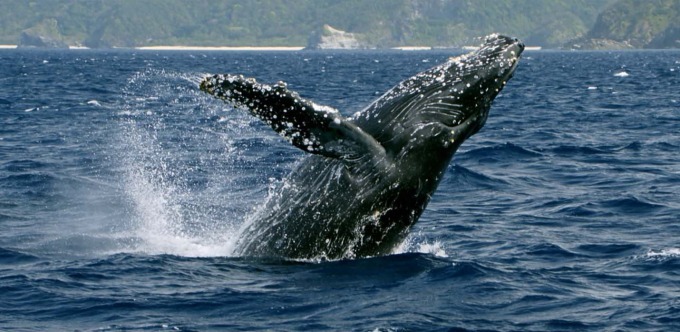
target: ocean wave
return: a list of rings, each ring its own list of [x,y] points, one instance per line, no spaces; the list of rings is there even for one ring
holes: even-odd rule
[[[678,280],[671,275],[667,275],[669,271],[678,271],[680,268],[680,248],[674,247],[670,247],[662,249],[653,249],[649,250],[644,254],[637,255],[633,257],[632,266],[646,273],[653,273],[659,281],[657,282],[675,282]]]
[[[601,244],[597,244],[585,244],[579,245],[576,249],[576,251],[588,256],[603,257],[624,257],[631,253],[639,250],[641,245],[630,243],[605,243]]]
[[[466,190],[472,188],[494,188],[501,186],[508,185],[509,183],[502,179],[493,177],[477,172],[471,170],[458,164],[449,167],[448,171],[450,174],[444,178],[444,182],[448,185],[451,185],[455,188],[466,188]]]
[[[0,264],[7,265],[15,265],[20,264],[31,263],[40,259],[36,256],[4,248],[0,248]]]
[[[479,148],[460,153],[455,157],[458,159],[483,159],[486,161],[507,161],[512,160],[514,161],[523,160],[541,157],[541,153],[527,149],[510,142],[504,144]]]
[[[638,141],[634,141],[617,150],[618,151],[640,151],[644,148],[644,144],[643,143]]]
[[[38,172],[40,173],[33,173],[13,174],[2,177],[0,177],[0,186],[9,187],[19,188],[23,188],[29,192],[33,192],[37,193],[52,181],[56,179],[54,175],[46,173]]]
[[[494,104],[485,128],[463,144],[403,249],[387,256],[353,260],[300,262],[277,258],[230,257],[229,243],[239,235],[235,232],[304,154],[276,136],[266,124],[199,91],[200,72],[230,72],[259,77],[266,82],[286,81],[303,96],[351,114],[416,70],[425,55],[371,52],[327,53],[292,54],[224,53],[143,53],[128,50],[74,52],[15,51],[3,55],[0,71],[19,68],[28,75],[10,75],[0,84],[8,93],[0,104],[0,199],[0,330],[265,330],[274,327],[284,330],[528,330],[678,330],[680,251],[677,244],[679,205],[677,98],[671,93],[678,84],[676,52],[546,52],[532,54]],[[611,76],[624,62],[635,67],[628,79]],[[432,51],[431,63],[447,60],[450,51]],[[529,62],[532,70],[520,70]]]
[[[551,149],[552,153],[560,155],[566,155],[570,156],[577,155],[594,155],[607,154],[612,152],[606,150],[594,147],[584,146],[562,145]]]
[[[542,256],[548,259],[554,259],[559,258],[568,259],[578,257],[579,255],[566,249],[565,249],[558,245],[550,243],[544,243],[540,244],[533,245],[527,248],[526,254],[533,256]]]
[[[462,281],[467,280],[478,281],[490,276],[499,276],[504,274],[503,272],[480,262],[472,261],[456,261],[449,264],[433,269],[427,273],[427,279],[432,282],[450,280],[455,280]]]
[[[677,152],[680,147],[679,145],[673,144],[669,142],[653,142],[651,145],[654,149],[659,150],[665,152]]]
[[[622,214],[631,215],[643,214],[644,215],[652,213],[666,207],[662,204],[652,203],[633,196],[629,197],[619,198],[601,202],[599,205],[604,208],[611,211]]]
[[[53,166],[52,164],[36,160],[28,159],[22,159],[18,160],[10,160],[2,163],[2,170],[9,172],[24,172],[28,171],[44,169]]]

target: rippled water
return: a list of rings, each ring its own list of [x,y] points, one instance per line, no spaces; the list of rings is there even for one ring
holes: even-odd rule
[[[34,51],[0,50],[0,330],[345,330],[374,331],[435,330],[647,330],[672,331],[680,328],[680,58],[680,51],[613,52],[526,52],[512,81],[495,101],[485,128],[464,144],[410,238],[393,255],[359,260],[316,263],[238,258],[230,255],[237,227],[255,212],[304,154],[286,143],[258,121],[199,92],[197,83],[206,73],[241,73],[267,83],[283,80],[303,96],[351,115],[401,80],[451,56],[444,52],[293,53]]]

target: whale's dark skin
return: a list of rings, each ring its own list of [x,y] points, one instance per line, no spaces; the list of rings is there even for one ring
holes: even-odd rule
[[[237,255],[302,259],[344,259],[388,254],[402,242],[427,205],[458,147],[469,137],[479,131],[486,121],[491,103],[513,74],[524,47],[517,39],[491,34],[478,51],[455,58],[402,82],[353,117],[346,118],[332,108],[317,105],[288,90],[283,82],[270,86],[240,76],[215,75],[204,80],[199,87],[204,91],[248,111],[268,124],[278,133],[294,145],[311,154],[298,165],[283,183],[280,190],[251,222],[243,227],[235,251]]]

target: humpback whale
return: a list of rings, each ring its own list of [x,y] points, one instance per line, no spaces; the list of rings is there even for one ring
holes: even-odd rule
[[[258,83],[255,79],[227,74],[219,74],[207,77],[199,84],[201,90],[232,105],[246,110],[266,123],[283,138],[309,154],[284,180],[279,192],[268,200],[257,216],[243,226],[235,250],[235,255],[300,259],[347,259],[388,254],[403,241],[428,204],[457,149],[465,140],[479,131],[485,123],[492,102],[514,73],[524,46],[519,40],[495,34],[486,37],[485,41],[476,51],[456,57],[401,82],[362,110],[347,118],[331,107],[319,105],[288,89],[283,81],[273,85]]]

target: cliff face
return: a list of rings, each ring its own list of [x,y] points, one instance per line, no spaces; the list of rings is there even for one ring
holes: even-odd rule
[[[638,48],[680,48],[680,0],[650,0],[646,1],[630,0],[620,0],[599,15],[593,27],[586,36],[568,43],[567,47],[579,49],[615,49]]]
[[[46,36],[38,34],[31,33],[30,31],[24,31],[21,35],[19,43],[17,46],[20,48],[60,48],[65,49],[69,48],[68,44],[60,40],[56,39]]]
[[[40,48],[69,48],[68,44],[63,39],[59,31],[57,21],[54,19],[47,19],[42,21],[34,27],[22,31],[19,40],[18,47],[23,48],[31,47]]]
[[[327,24],[322,27],[321,31],[313,33],[308,42],[307,49],[364,49],[369,47],[365,43],[360,40],[362,36],[358,34],[345,32],[334,28]]]

